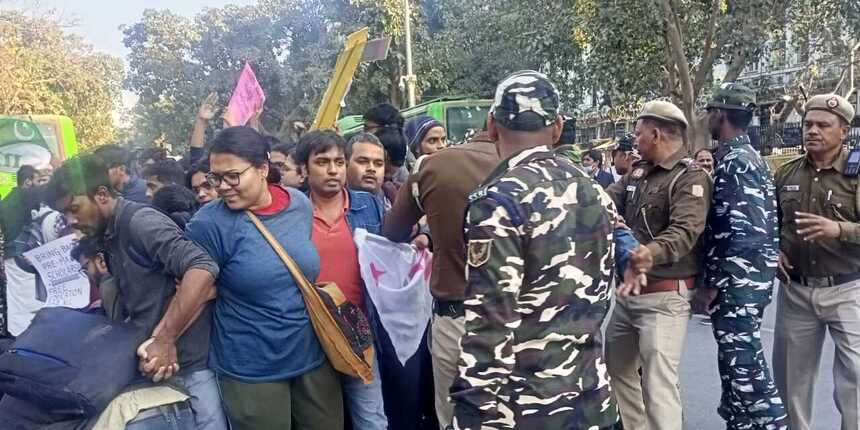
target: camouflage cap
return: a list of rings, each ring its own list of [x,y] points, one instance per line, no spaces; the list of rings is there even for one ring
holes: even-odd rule
[[[627,134],[622,136],[618,136],[616,139],[616,148],[614,149],[624,152],[632,152],[634,148],[634,136],[631,134]]]
[[[522,131],[533,131],[552,125],[558,116],[560,105],[559,94],[555,86],[544,74],[530,70],[524,70],[512,74],[503,80],[497,87],[491,113],[494,119],[508,129]]]
[[[656,100],[647,103],[644,105],[642,110],[637,117],[637,120],[645,118],[653,119],[673,123],[679,125],[685,129],[688,127],[688,123],[683,111],[671,102],[660,100]]]
[[[804,111],[808,112],[812,110],[822,110],[827,111],[843,119],[850,125],[854,119],[855,111],[851,104],[844,98],[835,94],[823,94],[811,97],[804,106]]]
[[[751,111],[756,107],[756,95],[754,91],[746,86],[732,82],[726,82],[721,85],[714,93],[712,100],[707,104],[707,108],[712,108]]]

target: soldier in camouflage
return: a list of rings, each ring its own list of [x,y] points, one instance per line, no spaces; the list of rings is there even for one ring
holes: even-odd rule
[[[706,287],[700,290],[694,303],[700,307],[711,306],[714,335],[718,345],[718,363],[722,386],[722,395],[718,412],[727,424],[727,428],[740,430],[755,429],[767,430],[786,429],[787,414],[764,357],[760,331],[765,308],[771,301],[774,278],[777,273],[779,242],[775,187],[766,163],[752,147],[746,129],[752,118],[756,95],[748,87],[727,82],[721,86],[708,106],[709,128],[713,138],[720,142],[715,156],[714,189],[706,230]]]
[[[539,72],[525,71],[513,74],[499,84],[489,119],[489,130],[504,160],[470,198],[466,221],[468,282],[465,301],[466,331],[461,340],[459,374],[450,390],[455,409],[453,429],[620,429],[617,407],[612,397],[603,355],[600,328],[610,304],[610,281],[613,264],[613,204],[602,189],[566,158],[555,153],[551,147],[558,139],[563,124],[558,116],[559,96],[553,84]]]

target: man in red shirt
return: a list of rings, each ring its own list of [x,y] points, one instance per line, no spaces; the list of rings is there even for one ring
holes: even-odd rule
[[[297,151],[298,162],[305,166],[310,198],[313,205],[313,221],[312,238],[320,257],[320,273],[316,282],[335,282],[347,299],[366,312],[370,303],[365,303],[364,288],[358,261],[358,254],[353,238],[354,229],[361,228],[378,235],[381,227],[382,203],[370,193],[346,189],[347,176],[346,141],[333,131],[314,131],[302,136]],[[365,386],[359,378],[342,376],[342,385],[354,429],[387,430],[388,422],[385,412],[378,363],[374,362],[374,381]]]

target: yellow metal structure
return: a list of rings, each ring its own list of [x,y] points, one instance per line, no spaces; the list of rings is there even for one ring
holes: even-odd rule
[[[358,65],[361,61],[370,30],[366,27],[349,35],[346,41],[344,50],[339,54],[334,72],[321,103],[312,127],[314,129],[329,129],[335,127],[341,108],[341,103],[348,90]]]

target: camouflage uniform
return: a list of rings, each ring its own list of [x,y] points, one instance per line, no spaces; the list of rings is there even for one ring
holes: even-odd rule
[[[718,363],[722,386],[722,395],[718,412],[730,429],[786,429],[787,414],[763,354],[760,328],[765,307],[770,303],[778,264],[779,240],[775,187],[766,163],[752,147],[749,136],[742,134],[721,142],[715,155],[714,192],[706,230],[706,288],[718,290],[712,316],[714,335],[718,345]],[[752,113],[755,107],[755,92],[743,85],[727,82],[718,89],[707,107],[715,130],[729,119],[721,114],[731,111]]]
[[[714,187],[713,199],[706,229],[707,239],[706,262],[706,287],[718,289],[717,301],[712,317],[714,334],[718,345],[718,362],[722,385],[722,397],[718,411],[730,429],[785,429],[786,412],[764,357],[760,330],[764,309],[771,301],[773,282],[777,271],[779,232],[777,219],[775,189],[767,165],[751,146],[746,134],[721,143],[715,156]]]
[[[619,415],[611,393],[603,355],[600,328],[609,307],[611,271],[613,267],[612,202],[602,189],[566,158],[557,154],[548,146],[537,146],[518,152],[502,162],[470,198],[466,222],[467,248],[466,331],[461,340],[459,371],[450,392],[455,408],[454,429],[611,429],[618,425]],[[532,76],[516,82],[516,74],[502,83],[495,101],[516,103],[520,106],[496,106],[500,110],[522,113],[526,109],[538,109],[548,123],[556,117],[557,94],[541,86],[550,84],[544,76],[531,71]],[[555,94],[550,107],[535,92],[548,91]],[[494,118],[502,123],[499,111],[495,111]]]

